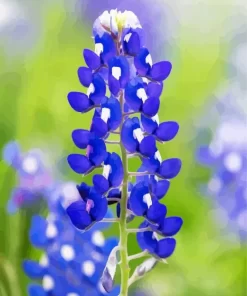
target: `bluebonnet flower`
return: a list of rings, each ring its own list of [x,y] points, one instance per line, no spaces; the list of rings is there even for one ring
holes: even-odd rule
[[[100,282],[100,278],[111,250],[117,245],[118,241],[114,236],[106,239],[101,231],[110,225],[106,223],[99,224],[91,229],[87,232],[83,233],[75,228],[71,223],[64,208],[65,204],[75,200],[80,199],[79,194],[74,184],[70,183],[59,184],[59,187],[52,193],[57,196],[50,199],[57,201],[50,204],[50,209],[47,218],[42,217],[37,215],[33,217],[30,232],[30,237],[31,243],[36,247],[44,251],[40,261],[25,260],[23,264],[24,271],[31,279],[35,280],[42,281],[41,285],[37,282],[29,285],[28,292],[29,296],[40,295],[54,295],[81,296],[87,294],[98,296],[107,294],[106,293]],[[118,287],[117,287],[108,295],[118,295]]]
[[[117,203],[117,217],[114,222],[119,222],[121,235],[127,235],[128,230],[124,225],[136,216],[142,216],[144,220],[139,229],[131,232],[137,232],[137,240],[141,249],[159,260],[169,257],[175,249],[176,241],[172,238],[180,229],[183,222],[180,217],[167,217],[167,207],[160,202],[170,186],[170,180],[178,175],[181,168],[181,160],[177,158],[163,160],[155,142],[166,142],[172,140],[177,134],[179,127],[177,123],[172,121],[159,123],[158,111],[160,106],[160,98],[163,88],[163,81],[167,79],[172,69],[171,63],[167,61],[153,63],[151,56],[142,39],[143,31],[138,19],[132,12],[126,11],[122,13],[115,10],[109,12],[105,11],[94,23],[93,30],[96,51],[84,50],[84,58],[88,67],[79,67],[79,78],[83,86],[88,87],[87,94],[72,92],[68,94],[69,103],[75,111],[84,113],[94,108],[94,113],[91,125],[88,130],[76,130],[72,132],[72,139],[78,148],[86,150],[84,155],[75,153],[68,156],[68,162],[70,166],[76,173],[87,175],[97,168],[103,168],[102,174],[95,174],[92,179],[93,186],[83,183],[77,187],[81,199],[71,202],[67,207],[67,212],[73,224],[80,230],[88,230],[97,222],[103,221],[109,204]],[[128,158],[138,156],[142,162],[138,172],[128,172]],[[110,274],[106,265],[103,275],[103,281],[107,291],[111,289],[114,274]],[[121,149],[121,157],[114,153],[107,152],[108,144],[119,144]],[[116,261],[116,256],[112,253],[112,260],[108,260],[110,265]],[[112,135],[119,136],[119,141],[111,140]],[[127,244],[119,246],[119,250],[124,249],[126,253]],[[126,281],[122,286],[122,293],[126,293]],[[136,177],[136,183],[129,182],[130,177]],[[120,238],[120,244],[127,240]],[[93,80],[97,76],[97,83]],[[146,270],[151,270],[154,265]]]
[[[37,204],[41,203],[42,197],[45,197],[51,186],[53,181],[52,175],[47,167],[44,162],[44,156],[39,149],[35,149],[31,150],[26,153],[22,152],[17,142],[10,142],[4,147],[3,152],[3,158],[7,164],[13,167],[16,171],[18,180],[17,181],[18,185],[13,189],[11,194],[11,198],[8,203],[8,212],[12,213],[16,212],[20,208],[30,208]]]

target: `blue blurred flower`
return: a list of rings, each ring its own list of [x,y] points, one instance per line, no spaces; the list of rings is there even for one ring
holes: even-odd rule
[[[153,63],[151,56],[143,41],[143,30],[136,15],[130,11],[120,12],[112,9],[110,12],[106,11],[96,19],[93,28],[93,33],[95,44],[95,52],[85,48],[83,53],[85,61],[88,67],[80,67],[78,72],[80,81],[84,87],[88,87],[87,94],[76,92],[72,92],[68,94],[69,103],[75,111],[83,113],[95,108],[90,130],[75,130],[72,134],[72,139],[77,147],[86,150],[85,154],[72,154],[68,156],[68,162],[71,168],[77,173],[87,175],[95,169],[103,167],[103,174],[93,174],[93,187],[83,183],[77,187],[82,199],[70,202],[67,206],[67,212],[73,224],[80,230],[86,230],[93,226],[95,222],[102,220],[107,210],[107,205],[117,203],[117,216],[120,217],[121,209],[122,189],[125,175],[136,177],[136,184],[128,183],[127,221],[131,220],[136,216],[142,216],[144,220],[140,227],[137,239],[140,247],[159,259],[168,257],[173,253],[176,243],[175,238],[168,238],[175,235],[180,230],[183,220],[179,217],[166,217],[167,209],[160,201],[169,189],[171,179],[177,176],[181,168],[181,160],[177,158],[168,159],[163,161],[156,145],[157,140],[162,143],[172,140],[176,135],[179,129],[178,123],[172,121],[159,123],[158,111],[160,104],[160,98],[163,88],[163,81],[167,79],[173,67],[169,61],[164,61]],[[108,144],[121,144],[127,153],[127,157],[138,156],[142,163],[138,172],[129,172],[124,170],[122,161],[118,154],[106,152]],[[118,134],[120,141],[112,141],[108,139],[114,134]],[[106,268],[105,273],[106,278],[111,278]],[[158,235],[165,237],[159,240]],[[107,281],[106,286],[112,286]]]
[[[75,186],[71,183],[65,183],[59,185],[53,193],[57,197],[51,199],[57,201],[49,204],[50,208],[47,218],[36,216],[33,217],[30,232],[30,241],[34,246],[43,250],[43,254],[40,262],[29,260],[25,260],[23,264],[24,271],[31,279],[35,280],[42,281],[42,285],[34,283],[29,285],[28,290],[29,295],[52,295],[56,296],[65,295],[85,295],[85,293],[97,296],[106,294],[100,282],[100,278],[111,250],[118,244],[118,240],[113,237],[106,239],[101,231],[108,227],[108,223],[97,224],[97,226],[84,233],[76,229],[71,223],[64,208],[65,204],[73,200],[80,200],[80,196]],[[117,287],[108,295],[118,295],[118,287]],[[106,214],[109,218],[110,213]]]
[[[11,197],[8,203],[8,212],[12,213],[16,212],[19,208],[31,208],[41,202],[43,197],[45,197],[51,186],[53,181],[52,175],[50,171],[47,167],[44,162],[44,156],[39,149],[34,149],[29,151],[25,153],[22,152],[17,142],[10,142],[4,147],[3,152],[3,158],[6,163],[14,168],[17,174],[17,186],[12,190]]]

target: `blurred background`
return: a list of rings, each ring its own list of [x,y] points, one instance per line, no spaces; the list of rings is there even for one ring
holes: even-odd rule
[[[180,132],[174,141],[163,146],[160,151],[163,158],[180,157],[183,163],[183,168],[179,176],[172,181],[172,185],[164,201],[168,208],[169,215],[178,215],[184,219],[184,227],[177,237],[177,248],[168,265],[159,264],[143,281],[138,283],[140,287],[148,289],[150,295],[165,296],[192,296],[196,295],[215,296],[247,296],[246,277],[246,242],[240,238],[231,239],[222,232],[219,219],[213,218],[214,202],[202,188],[212,177],[209,169],[199,164],[196,157],[196,151],[203,144],[207,143],[216,130],[222,109],[216,107],[217,101],[222,100],[228,105],[227,94],[231,94],[232,106],[240,106],[246,133],[246,117],[247,99],[246,95],[247,25],[247,8],[244,0],[202,0],[198,1],[136,0],[69,0],[36,1],[28,0],[0,0],[0,147],[1,151],[9,141],[17,140],[24,152],[38,147],[49,157],[48,165],[58,180],[80,182],[81,178],[68,168],[65,160],[68,154],[75,150],[71,137],[72,129],[89,127],[90,115],[78,115],[68,106],[67,93],[73,90],[84,91],[77,78],[77,68],[85,64],[81,53],[84,48],[93,48],[92,32],[91,28],[94,21],[103,11],[108,9],[131,10],[138,16],[146,32],[146,40],[154,61],[164,59],[172,62],[173,70],[164,87],[160,112],[160,120],[176,120],[180,125]],[[16,171],[0,158],[0,265],[7,264],[10,269],[19,287],[20,295],[27,295],[26,289],[29,279],[25,276],[21,265],[24,258],[39,259],[40,253],[30,243],[28,236],[31,216],[30,212],[22,211],[12,214],[8,213],[7,206],[13,188],[17,185]],[[130,253],[136,253],[139,249],[134,238],[130,240]],[[0,285],[4,286],[8,285],[0,267]],[[117,228],[113,227],[106,234],[117,235]],[[244,218],[242,225],[246,227],[247,222]],[[239,137],[247,137],[243,134]]]

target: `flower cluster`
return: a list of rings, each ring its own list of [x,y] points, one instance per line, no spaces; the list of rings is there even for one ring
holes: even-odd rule
[[[7,164],[13,167],[16,171],[18,180],[17,179],[18,186],[14,188],[11,194],[11,198],[8,204],[8,212],[12,213],[16,212],[19,208],[32,208],[37,205],[39,206],[40,202],[42,201],[42,197],[45,197],[51,186],[53,181],[52,174],[45,165],[43,155],[39,149],[35,149],[31,150],[26,153],[22,153],[19,145],[15,142],[10,142],[4,147],[3,152],[3,158]]]
[[[111,250],[118,244],[117,239],[113,237],[106,239],[101,231],[109,225],[107,223],[103,223],[92,228],[89,232],[83,233],[75,228],[71,223],[64,208],[64,204],[69,200],[77,198],[78,193],[73,184],[69,183],[59,184],[59,187],[52,193],[56,196],[51,199],[57,201],[51,204],[49,214],[46,218],[37,215],[33,217],[30,232],[30,241],[34,246],[43,250],[43,254],[40,261],[25,260],[23,266],[25,273],[34,280],[42,281],[42,284],[36,283],[29,284],[28,291],[30,296],[38,295],[43,296],[51,295],[56,296],[64,295],[69,296],[76,296],[89,295],[102,296],[106,293],[100,282],[100,278]],[[108,295],[118,295],[118,287]]]
[[[92,122],[89,130],[79,129],[73,131],[72,136],[73,141],[78,148],[86,151],[85,154],[77,153],[68,155],[68,162],[70,166],[76,173],[86,175],[98,168],[102,168],[102,174],[94,174],[92,181],[93,185],[88,185],[84,182],[77,186],[81,199],[71,202],[67,208],[67,212],[72,222],[78,229],[87,230],[95,223],[104,219],[109,204],[117,203],[117,212],[121,235],[127,234],[126,222],[137,216],[143,217],[144,221],[136,231],[139,245],[143,250],[148,252],[158,259],[167,258],[174,252],[176,241],[172,237],[179,231],[182,225],[182,219],[178,217],[166,217],[167,211],[166,206],[160,202],[168,190],[172,178],[176,177],[181,168],[181,161],[177,158],[163,160],[157,147],[157,142],[166,142],[172,140],[177,134],[179,127],[175,121],[169,121],[160,123],[158,115],[164,80],[169,76],[172,67],[170,62],[164,61],[153,63],[148,49],[144,46],[143,31],[138,19],[131,11],[122,13],[114,9],[109,12],[105,11],[94,23],[93,30],[95,45],[95,52],[85,48],[83,55],[87,67],[80,67],[78,71],[79,80],[83,86],[88,88],[86,93],[72,91],[68,95],[68,102],[75,111],[83,113],[93,110]],[[142,163],[138,172],[128,172],[128,161],[129,157],[139,157]],[[117,154],[108,152],[106,147],[111,144],[118,144],[121,148],[121,157]],[[120,140],[110,140],[113,135],[118,135]],[[129,180],[136,176],[136,181],[133,185]],[[122,252],[122,261],[126,260]],[[126,244],[119,249],[127,248]],[[120,241],[126,241],[122,237]]]

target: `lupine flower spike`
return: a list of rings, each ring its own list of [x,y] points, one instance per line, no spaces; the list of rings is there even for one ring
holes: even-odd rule
[[[94,174],[91,187],[83,182],[77,188],[81,198],[67,204],[67,212],[73,224],[79,229],[84,231],[90,229],[96,222],[109,221],[105,216],[109,205],[117,203],[117,218],[110,220],[119,223],[120,235],[120,244],[111,252],[102,276],[102,285],[108,293],[113,288],[115,271],[118,262],[121,270],[121,290],[119,295],[126,296],[130,285],[155,267],[157,261],[163,261],[173,253],[177,242],[173,237],[180,229],[183,223],[181,217],[167,217],[167,207],[160,202],[170,187],[170,180],[177,176],[181,168],[181,161],[177,158],[162,160],[160,153],[156,145],[157,141],[162,143],[172,140],[177,134],[179,127],[177,123],[173,121],[160,123],[158,113],[163,84],[170,74],[173,65],[168,61],[153,63],[151,55],[143,42],[143,31],[138,19],[134,13],[130,11],[120,12],[116,10],[109,11],[105,11],[95,22],[93,28],[95,51],[84,49],[83,54],[87,67],[80,67],[78,71],[79,80],[83,86],[88,87],[87,94],[76,91],[69,93],[68,99],[71,106],[76,112],[84,113],[93,109],[94,114],[89,130],[76,129],[72,134],[72,138],[76,146],[86,153],[69,154],[68,159],[69,166],[78,174],[86,175],[92,172],[97,168],[102,168],[102,174]],[[138,243],[143,252],[129,257],[127,247],[128,233],[136,233]],[[148,255],[152,257],[140,265],[130,278],[129,261]],[[142,163],[137,173],[128,171],[128,160],[132,157],[139,157]],[[129,229],[126,224],[136,216],[144,217],[139,229]],[[107,151],[107,147],[112,144],[119,144],[121,149],[121,156]],[[120,136],[118,141],[110,141],[112,134]],[[130,182],[133,178],[137,179],[135,183]],[[120,262],[117,261],[120,253]]]

